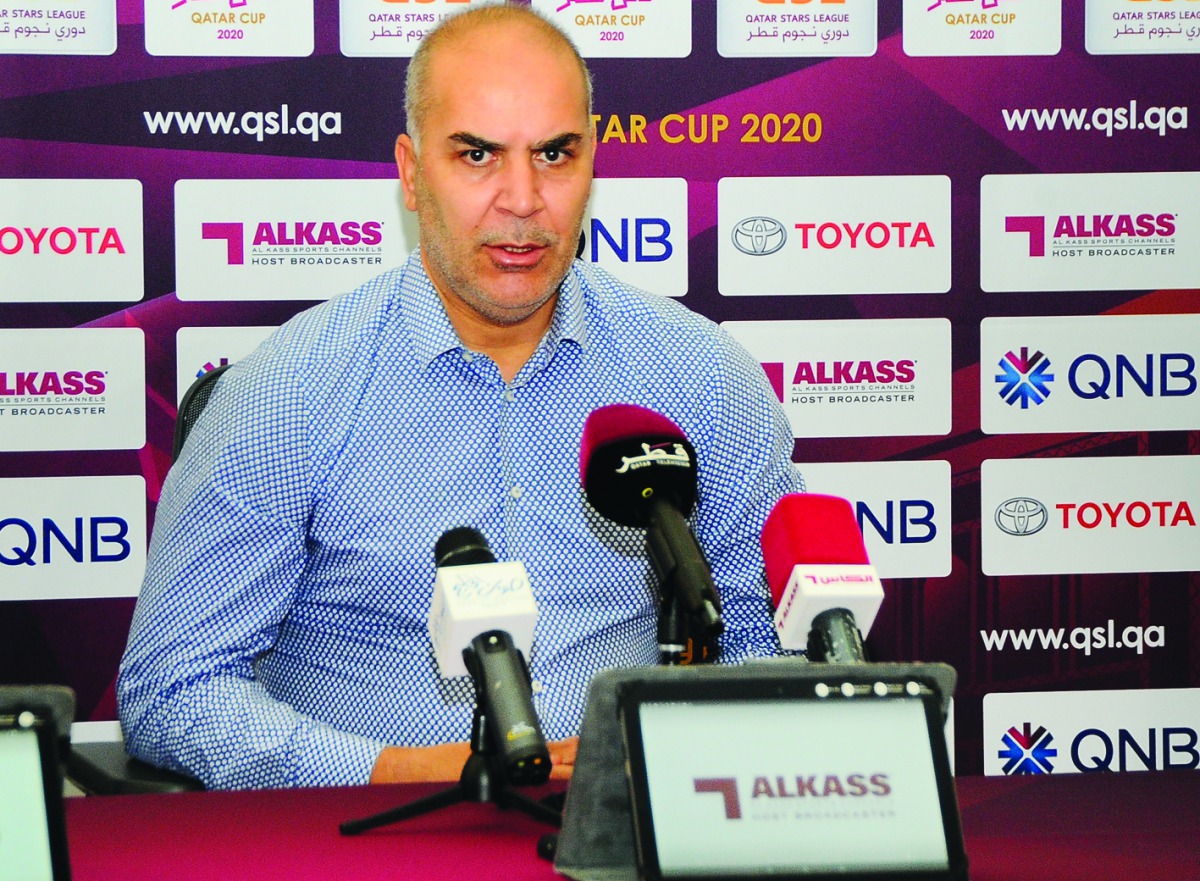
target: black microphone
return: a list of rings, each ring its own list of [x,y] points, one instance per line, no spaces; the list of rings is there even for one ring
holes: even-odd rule
[[[647,548],[653,567],[664,584],[673,584],[682,602],[709,637],[719,635],[723,629],[719,600],[709,566],[685,519],[694,507],[697,491],[696,452],[680,428],[668,418],[647,408],[628,404],[614,404],[594,410],[585,421],[581,446],[581,478],[588,500],[599,513],[614,522],[647,530]]]
[[[523,654],[517,649],[509,632],[501,629],[488,629],[474,637],[462,651],[462,659],[474,682],[478,715],[482,715],[483,734],[491,754],[495,756],[506,781],[514,785],[533,785],[546,782],[551,772],[550,754],[533,703],[530,673]],[[473,528],[461,527],[447,531],[439,539],[434,549],[439,570],[457,566],[473,566],[485,576],[470,582],[472,597],[513,590],[512,565],[497,563],[483,535]],[[526,579],[520,587],[529,592]]]

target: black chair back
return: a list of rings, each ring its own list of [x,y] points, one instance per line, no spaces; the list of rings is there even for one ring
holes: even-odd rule
[[[185,393],[179,407],[175,427],[172,454],[172,463],[178,459],[187,437],[209,400],[221,376],[232,364],[227,363],[208,371],[197,378]]]

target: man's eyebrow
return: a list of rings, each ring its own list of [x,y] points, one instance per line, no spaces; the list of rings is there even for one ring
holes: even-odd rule
[[[503,145],[488,140],[480,136],[472,134],[468,132],[455,132],[449,136],[448,140],[467,146],[471,148],[491,152],[498,152],[503,149]]]
[[[577,146],[582,140],[582,135],[578,133],[567,132],[553,137],[543,142],[533,145],[532,152],[557,151],[561,151],[565,148]]]

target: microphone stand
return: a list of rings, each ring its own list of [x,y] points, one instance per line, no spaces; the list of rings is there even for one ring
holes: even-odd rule
[[[514,789],[505,782],[504,770],[496,759],[496,752],[491,743],[487,719],[481,707],[477,705],[474,713],[471,737],[471,754],[463,767],[459,781],[449,788],[437,793],[371,816],[342,823],[339,828],[342,835],[352,835],[426,814],[462,802],[492,802],[502,809],[513,807],[536,819],[560,828],[562,821],[561,812]]]

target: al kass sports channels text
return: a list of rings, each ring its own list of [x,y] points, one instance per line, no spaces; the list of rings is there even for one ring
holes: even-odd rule
[[[1165,646],[1165,628],[1161,625],[1144,626],[1130,625],[1117,632],[1115,622],[1110,619],[1106,626],[1065,628],[983,630],[979,632],[986,651],[998,651],[1010,648],[1024,651],[1037,649],[1054,650],[1080,649],[1089,657],[1093,649],[1134,649],[1140,656],[1146,648],[1161,648]]]
[[[1168,130],[1186,130],[1188,126],[1188,106],[1151,106],[1139,111],[1137,100],[1131,100],[1127,106],[1087,108],[1036,108],[1000,109],[1008,131],[1026,131],[1030,129],[1038,131],[1102,131],[1108,138],[1121,131],[1154,131],[1160,136],[1166,136]]]
[[[278,110],[264,111],[181,111],[142,111],[148,132],[152,135],[210,135],[251,136],[261,143],[266,137],[289,136],[305,136],[316,142],[323,136],[337,136],[342,134],[342,114],[335,111],[302,111],[294,114],[288,104],[283,104]]]

